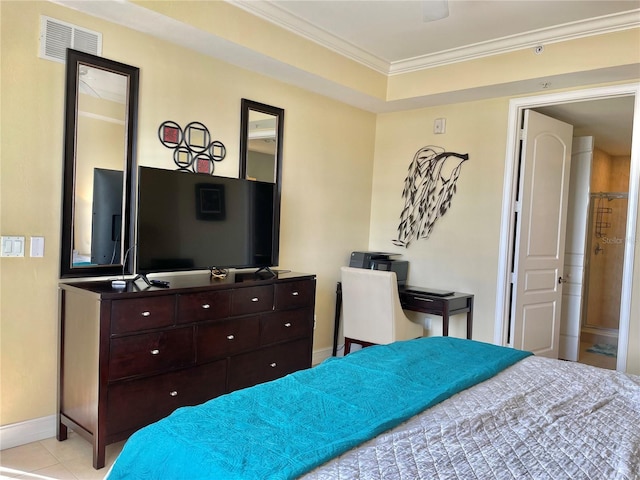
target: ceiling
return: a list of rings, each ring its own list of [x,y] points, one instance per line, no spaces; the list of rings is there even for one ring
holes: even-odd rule
[[[448,0],[449,15],[444,19],[428,22],[423,21],[423,14],[444,0],[225,0],[237,7],[387,75],[393,75],[526,48],[542,48],[551,43],[594,34],[636,28],[640,25],[640,0]],[[276,65],[264,57],[203,32],[152,14],[141,6],[124,0],[96,1],[68,0],[50,0],[58,3],[157,36],[229,62],[317,92],[374,112],[380,112],[473,100],[489,96],[505,96],[523,94],[531,91],[508,91],[502,85],[499,92],[476,93],[477,97],[457,98],[454,92],[441,98],[421,98],[406,102],[386,102],[369,98],[312,80],[308,75],[288,66]],[[612,155],[629,155],[630,151],[634,97],[627,97],[549,107],[539,110],[573,124],[580,135],[595,135],[597,146]],[[546,88],[571,88],[572,84],[563,84],[561,79],[551,79]],[[615,77],[583,80],[583,85],[616,81]],[[640,73],[632,67],[630,78],[637,78]]]
[[[584,32],[605,31],[630,22],[637,24],[640,0],[448,0],[323,0],[228,0],[232,4],[384,73],[393,74],[473,57],[504,52],[553,41],[582,36]],[[424,21],[423,15],[440,4],[448,6],[449,16],[438,21]]]

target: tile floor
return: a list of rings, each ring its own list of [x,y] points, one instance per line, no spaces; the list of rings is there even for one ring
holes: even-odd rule
[[[610,357],[605,355],[589,352],[586,350],[594,345],[592,343],[580,342],[579,362],[597,367],[614,370],[616,369],[617,361],[616,357]]]
[[[106,467],[95,471],[92,466],[92,447],[88,442],[71,431],[66,441],[60,443],[55,437],[0,451],[0,479],[17,478],[31,480],[102,480],[122,448],[124,441],[106,447]]]

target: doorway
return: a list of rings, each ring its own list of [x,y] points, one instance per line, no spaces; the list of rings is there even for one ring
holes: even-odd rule
[[[496,300],[496,314],[494,342],[503,345],[510,345],[508,326],[510,298],[512,293],[511,282],[513,276],[510,270],[513,261],[514,227],[516,222],[515,201],[517,186],[517,156],[519,145],[519,123],[524,110],[574,102],[584,102],[609,98],[630,97],[635,98],[634,117],[635,131],[634,139],[640,138],[638,98],[640,87],[636,84],[597,88],[511,100],[509,112],[509,128],[503,197],[500,250],[498,270],[498,286]],[[626,236],[623,242],[624,246],[619,315],[619,336],[617,350],[616,368],[623,371],[626,369],[633,275],[633,242],[625,240],[635,238],[636,227],[638,214],[637,205],[640,186],[640,158],[636,140],[631,156],[631,172],[630,176],[626,225]]]

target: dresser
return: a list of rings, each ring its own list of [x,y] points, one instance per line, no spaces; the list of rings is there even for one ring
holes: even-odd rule
[[[274,379],[311,366],[314,322],[315,275],[281,272],[273,279],[240,272],[232,272],[224,279],[210,278],[209,274],[176,275],[168,278],[170,288],[147,287],[141,280],[136,283],[129,282],[124,290],[113,289],[108,281],[60,283],[60,340],[57,439],[66,440],[69,427],[93,444],[93,468],[103,468],[106,445],[125,439],[136,430],[169,414],[178,407],[198,404],[225,393]]]

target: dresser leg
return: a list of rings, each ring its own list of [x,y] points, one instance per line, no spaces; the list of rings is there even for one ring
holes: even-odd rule
[[[62,423],[60,416],[60,414],[58,414],[57,428],[56,437],[58,441],[63,441],[67,439],[68,437],[68,430],[67,426]]]
[[[105,451],[106,449],[104,445],[99,445],[99,442],[94,440],[93,449],[93,467],[96,469],[102,469],[105,465]]]

